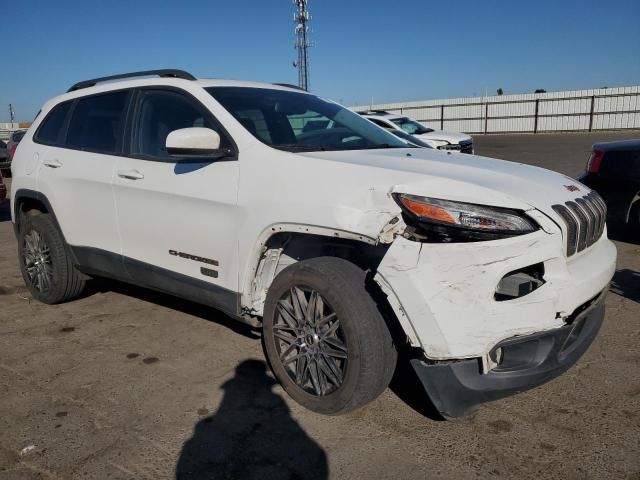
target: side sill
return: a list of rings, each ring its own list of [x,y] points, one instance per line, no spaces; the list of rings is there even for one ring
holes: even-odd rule
[[[78,269],[86,274],[105,277],[168,294],[218,309],[231,316],[240,317],[239,304],[240,297],[238,293],[213,284],[114,253],[90,247],[83,247],[69,246],[71,251],[76,260]]]

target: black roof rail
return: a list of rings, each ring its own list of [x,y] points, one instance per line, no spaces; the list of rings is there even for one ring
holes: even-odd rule
[[[308,91],[303,88],[292,84],[284,83],[273,83],[273,85],[279,86],[286,87],[302,91]]]
[[[158,70],[151,70],[134,72],[103,77],[82,81],[75,84],[70,87],[67,93],[81,89],[95,86],[97,83],[121,79],[148,76],[154,76],[156,75],[160,77],[171,78],[179,78],[189,80],[197,80],[194,76],[185,71],[177,69],[160,69]]]

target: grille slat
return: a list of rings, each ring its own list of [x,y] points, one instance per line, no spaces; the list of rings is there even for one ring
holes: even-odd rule
[[[592,191],[586,196],[567,202],[563,205],[553,205],[552,208],[564,221],[566,228],[566,252],[567,256],[571,256],[589,247],[599,240],[604,231],[606,220],[606,206],[603,200],[597,193]]]
[[[595,241],[595,237],[597,222],[597,217],[592,211],[589,205],[585,199],[581,198],[575,200],[583,212],[587,217],[586,240],[586,245],[592,245]]]
[[[578,221],[578,252],[584,250],[587,245],[587,228],[588,220],[586,216],[582,211],[578,205],[578,204],[573,201],[566,202],[566,204],[569,209],[574,216]]]
[[[592,211],[596,219],[596,224],[594,230],[594,237],[592,243],[595,243],[601,236],[604,229],[605,215],[605,211],[601,210],[593,194],[591,192],[586,198],[588,206]]]
[[[570,256],[576,253],[577,249],[577,240],[578,222],[564,205],[555,205],[551,208],[562,217],[567,227],[567,256]]]

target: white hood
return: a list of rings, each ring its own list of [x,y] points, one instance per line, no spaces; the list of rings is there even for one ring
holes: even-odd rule
[[[303,153],[302,156],[361,166],[375,171],[361,172],[360,178],[375,178],[375,184],[371,188],[381,189],[386,186],[388,192],[397,192],[465,202],[526,210],[536,208],[554,219],[559,220],[551,206],[569,201],[587,194],[589,189],[575,180],[561,174],[541,168],[518,163],[459,153],[416,148],[412,149],[394,149]]]

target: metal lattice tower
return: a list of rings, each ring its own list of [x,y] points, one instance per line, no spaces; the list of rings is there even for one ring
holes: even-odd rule
[[[308,11],[308,0],[293,0],[293,3],[297,6],[297,10],[294,16],[296,41],[295,39],[294,47],[298,53],[298,58],[292,64],[298,69],[298,85],[305,90],[309,90],[310,85],[308,53],[308,48],[314,46],[309,40],[309,32],[310,34],[309,24],[311,17]]]

